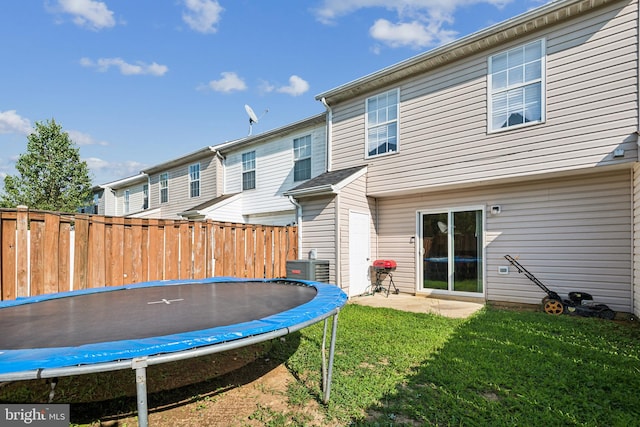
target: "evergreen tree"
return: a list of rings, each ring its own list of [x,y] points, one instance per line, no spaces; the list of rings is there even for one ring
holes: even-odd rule
[[[86,205],[91,196],[91,182],[87,163],[80,159],[79,149],[69,138],[68,134],[53,119],[44,123],[36,122],[36,130],[28,136],[27,151],[19,156],[15,167],[19,174],[14,176],[9,175],[4,178],[4,193],[0,198],[0,207],[13,208],[19,205],[25,205],[32,209],[66,212],[74,212],[79,208]]]

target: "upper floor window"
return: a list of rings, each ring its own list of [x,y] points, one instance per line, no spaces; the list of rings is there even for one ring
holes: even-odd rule
[[[311,134],[300,138],[295,138],[293,142],[294,164],[294,181],[299,181],[306,180],[311,178]]]
[[[393,153],[398,151],[398,128],[399,106],[399,90],[395,89],[366,99],[366,138],[367,156],[375,156],[387,153]]]
[[[130,190],[126,189],[124,193],[124,213],[129,213],[130,209]]]
[[[545,83],[545,45],[544,40],[540,39],[489,57],[489,132],[527,124],[539,123],[545,121],[545,105],[544,101]]]
[[[169,194],[168,191],[169,191],[168,186],[168,173],[166,172],[161,174],[160,175],[159,179],[160,197],[160,203],[167,203]]]
[[[189,166],[189,177],[190,197],[200,197],[200,164],[196,163]]]
[[[143,187],[143,209],[148,209],[149,205],[149,197],[148,184],[144,184]]]
[[[256,168],[255,151],[250,152],[242,154],[242,190],[256,189]]]

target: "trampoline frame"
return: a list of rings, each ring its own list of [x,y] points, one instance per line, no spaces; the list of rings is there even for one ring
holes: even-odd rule
[[[196,280],[148,282],[146,286],[159,286],[176,284],[203,283],[223,283],[232,281],[273,282],[287,282],[315,287],[320,295],[323,288],[329,286],[339,290],[339,297],[332,308],[306,321],[266,332],[193,348],[158,354],[113,361],[53,368],[43,368],[4,373],[0,373],[0,382],[18,381],[61,377],[131,369],[135,371],[138,422],[140,427],[148,427],[148,405],[146,368],[150,366],[204,356],[248,346],[281,337],[300,330],[324,320],[323,338],[321,346],[322,368],[322,386],[323,402],[328,403],[330,396],[338,317],[340,309],[346,302],[346,295],[334,285],[302,280],[280,279],[246,279],[225,277]],[[26,300],[40,301],[59,297],[60,293],[46,296],[32,297],[16,303],[24,304]],[[328,357],[326,353],[326,344],[329,317],[333,317]],[[64,294],[66,298],[76,294],[73,290]],[[78,291],[77,295],[86,294],[88,290]],[[96,293],[106,288],[96,288]],[[310,302],[316,299],[317,295]]]

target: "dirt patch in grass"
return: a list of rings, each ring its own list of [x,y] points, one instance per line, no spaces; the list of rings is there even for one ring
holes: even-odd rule
[[[240,349],[198,358],[149,367],[147,373],[149,425],[154,427],[231,426],[291,425],[292,420],[311,426],[331,425],[325,421],[324,408],[309,392],[309,398],[293,402],[289,399],[290,385],[298,382],[282,362],[281,356],[274,358],[269,353],[271,346],[268,342]],[[131,427],[137,425],[135,371],[128,370],[80,376],[61,378],[56,387],[56,393],[53,403],[71,403],[71,423],[96,427]],[[50,388],[44,379],[6,384],[0,388],[0,403],[47,403]]]

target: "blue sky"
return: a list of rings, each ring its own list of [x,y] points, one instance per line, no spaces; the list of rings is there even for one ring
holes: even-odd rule
[[[205,147],[248,136],[249,127],[244,105],[249,104],[262,119],[252,127],[254,135],[324,112],[315,95],[371,73],[544,4],[546,0],[268,0],[3,0],[0,6],[0,37],[2,41],[0,73],[0,178],[15,173],[14,163],[26,149],[27,137],[35,123],[55,119],[79,146],[81,157],[88,162],[95,185],[137,174],[140,170]]]

